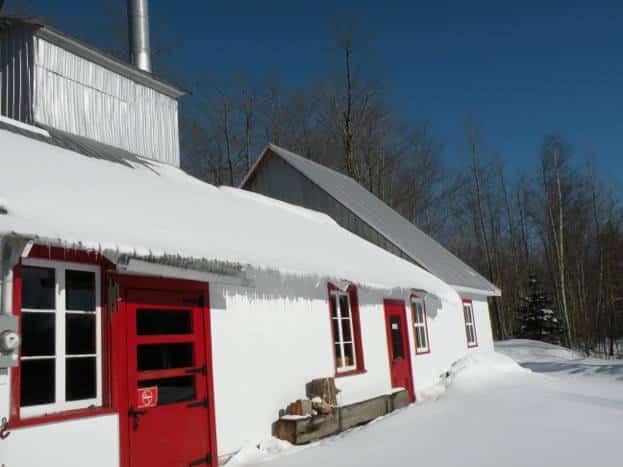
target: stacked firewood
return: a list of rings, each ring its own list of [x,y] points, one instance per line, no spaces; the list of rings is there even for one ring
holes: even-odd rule
[[[317,414],[321,414],[325,415],[333,412],[337,406],[337,394],[339,390],[336,387],[334,377],[316,379],[310,382],[307,386],[307,391],[308,399],[300,399],[290,404],[286,411],[288,415],[301,416],[312,416]]]

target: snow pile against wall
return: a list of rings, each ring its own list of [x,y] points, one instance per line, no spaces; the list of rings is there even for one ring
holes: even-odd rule
[[[507,356],[492,351],[486,352],[470,353],[453,364],[449,372],[448,384],[455,389],[472,389],[489,383],[493,380],[503,380],[511,374],[516,374],[530,372],[517,364],[514,360]]]
[[[481,382],[477,390],[462,392],[460,380],[450,386],[446,395],[432,402],[404,409],[381,420],[300,449],[293,449],[274,442],[260,443],[255,452],[249,447],[233,460],[231,465],[274,467],[340,467],[344,466],[375,467],[381,466],[402,467],[421,465],[440,467],[474,466],[483,467],[575,467],[621,465],[620,439],[623,428],[621,379],[611,374],[607,382],[596,375],[607,374],[611,361],[601,360],[601,370],[582,383],[554,372],[548,377],[528,372],[501,372],[499,378]],[[495,373],[498,366],[510,367],[495,356],[493,362],[483,355],[478,361],[470,360],[457,377],[473,378],[471,386],[478,387],[474,372]],[[524,340],[523,346],[527,354],[532,345]],[[556,360],[543,359],[543,363],[555,364]]]
[[[12,233],[89,249],[116,251],[140,256],[179,255],[183,257],[225,261],[293,274],[343,279],[378,288],[422,288],[447,302],[456,303],[458,297],[450,287],[424,270],[392,255],[341,228],[327,216],[236,189],[220,189],[193,178],[173,167],[148,161],[134,166],[91,158],[7,131],[0,130],[0,184],[4,196],[12,200],[9,214],[0,216],[0,235]]]

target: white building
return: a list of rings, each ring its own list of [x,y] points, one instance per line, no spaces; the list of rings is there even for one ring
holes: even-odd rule
[[[0,187],[0,331],[15,317],[22,344],[14,354],[5,349],[0,362],[0,436],[0,463],[10,467],[59,466],[146,467],[180,465],[215,465],[246,443],[269,438],[280,411],[290,402],[305,395],[305,385],[314,378],[335,376],[342,404],[390,393],[397,387],[407,388],[413,400],[465,353],[493,348],[487,301],[481,299],[465,302],[456,290],[431,273],[352,234],[323,214],[238,189],[214,187],[188,176],[179,169],[176,99],[183,91],[45,25],[16,19],[0,19]]]

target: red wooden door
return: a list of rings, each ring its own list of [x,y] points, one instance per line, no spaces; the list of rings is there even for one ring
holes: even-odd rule
[[[211,371],[206,354],[206,332],[203,316],[203,294],[200,290],[187,292],[129,289],[126,294],[126,304],[128,393],[127,430],[130,467],[171,467],[212,465],[216,456],[211,453],[209,413],[208,376]]]
[[[411,401],[415,401],[413,385],[408,332],[404,302],[399,300],[385,300],[384,303],[387,338],[392,388],[403,388],[407,390]]]

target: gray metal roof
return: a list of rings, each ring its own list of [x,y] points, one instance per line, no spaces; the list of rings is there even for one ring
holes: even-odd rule
[[[130,64],[86,42],[68,35],[38,18],[29,18],[14,16],[0,16],[0,29],[15,24],[24,24],[35,28],[36,34],[40,37],[77,55],[136,82],[176,99],[189,93],[189,91],[179,86],[171,84],[152,73],[141,70]]]
[[[449,284],[458,289],[478,291],[488,295],[497,295],[501,293],[499,289],[432,238],[380,200],[351,178],[275,145],[270,144],[264,152],[241,186],[248,180],[256,168],[260,166],[259,162],[269,151],[281,158],[305,176],[403,251],[417,263]]]

